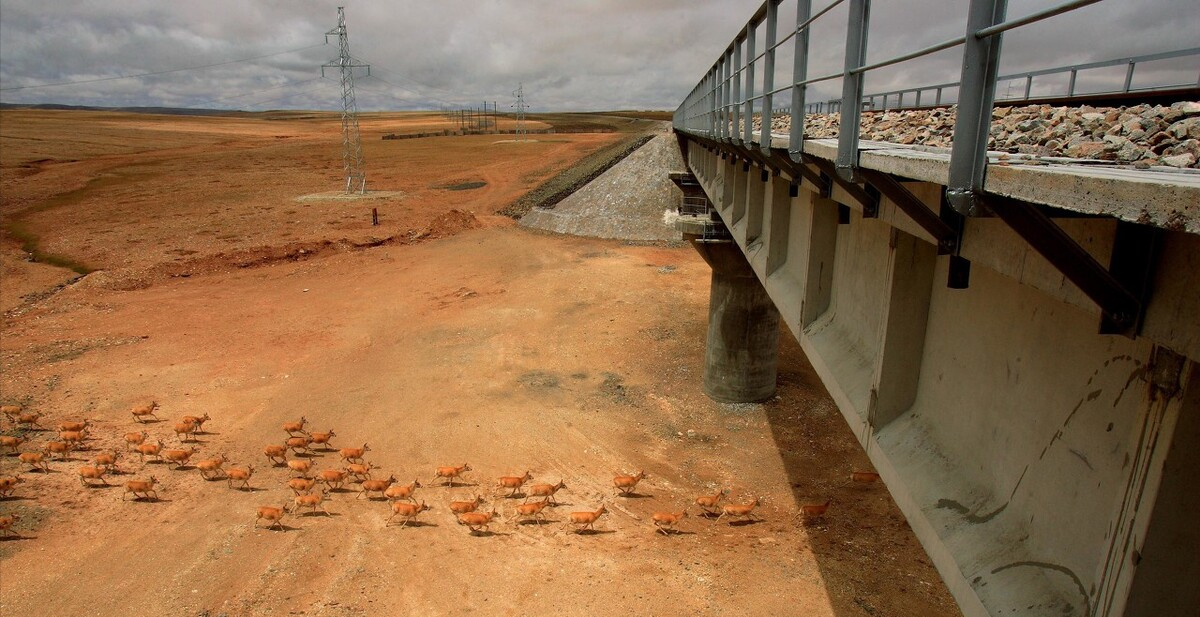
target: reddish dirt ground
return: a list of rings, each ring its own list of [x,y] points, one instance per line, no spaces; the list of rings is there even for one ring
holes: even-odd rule
[[[493,213],[544,178],[617,137],[571,134],[538,144],[496,144],[494,135],[382,142],[371,136],[417,120],[401,115],[364,122],[371,188],[403,196],[346,202],[295,200],[337,186],[336,117],[176,118],[110,114],[0,112],[0,213],[4,222],[0,399],[44,413],[44,425],[85,417],[94,424],[86,448],[40,474],[7,455],[0,460],[0,475],[20,474],[25,481],[0,506],[0,514],[17,513],[19,537],[0,542],[0,615],[152,615],[520,615],[543,609],[566,615],[957,615],[957,609],[883,485],[852,486],[847,475],[871,467],[793,340],[783,335],[779,397],[763,405],[720,405],[700,391],[709,270],[690,248],[644,246],[528,232]],[[414,528],[385,527],[389,504],[357,497],[357,484],[328,496],[328,515],[288,515],[284,531],[255,528],[255,508],[289,502],[288,469],[270,467],[261,449],[286,437],[279,425],[304,415],[316,430],[335,429],[338,448],[369,443],[376,476],[423,482],[415,496],[433,507]],[[141,429],[177,448],[172,426],[183,414],[212,415],[196,442],[200,459],[222,455],[257,467],[248,492],[127,453],[110,487],[82,488],[76,470],[102,449],[122,448],[122,434]],[[539,481],[566,481],[543,526],[508,521],[520,499],[504,499],[495,478],[527,471]],[[654,532],[651,513],[678,510],[724,487],[734,502],[763,497],[756,522],[705,519],[694,505],[674,536]],[[448,513],[447,502],[477,494],[505,518],[487,533],[471,534]],[[100,270],[61,288],[75,273],[24,260],[12,231],[39,238],[42,251]],[[159,501],[123,501],[123,482],[153,475],[161,481]],[[431,486],[434,467],[467,462],[474,468],[457,488]],[[607,506],[591,535],[573,533],[568,513]],[[613,474],[647,471],[634,496],[615,496]],[[159,401],[161,422],[137,425],[128,409],[149,400]],[[800,503],[834,501],[825,518],[804,524],[796,517]],[[21,451],[37,451],[55,432],[15,430],[5,419],[3,433],[29,436]],[[316,470],[340,467],[336,452],[312,455]],[[482,189],[453,191],[435,187],[476,180],[488,182]],[[367,206],[379,208],[384,225],[371,227]]]

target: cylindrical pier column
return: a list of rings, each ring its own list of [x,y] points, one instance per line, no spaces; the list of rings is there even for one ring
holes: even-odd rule
[[[738,246],[729,239],[707,240],[694,237],[688,238],[712,269],[704,383],[705,392],[713,399],[722,402],[760,402],[773,398],[776,388],[779,326],[779,313]]]

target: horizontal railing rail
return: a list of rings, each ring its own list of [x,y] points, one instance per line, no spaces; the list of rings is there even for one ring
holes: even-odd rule
[[[1136,65],[1155,61],[1193,56],[1200,56],[1200,47],[1191,48],[1132,57],[1125,57],[1095,62],[1013,73],[996,77],[997,84],[1018,80],[1025,80],[1023,92],[1018,96],[997,96],[995,103],[1015,103],[1033,99],[1033,84],[1036,77],[1068,74],[1068,80],[1062,91],[1054,90],[1039,94],[1038,98],[1055,98],[1068,99],[1077,97],[1119,94],[1147,93],[1200,87],[1200,77],[1194,82],[1157,84],[1141,87],[1133,87],[1133,78]],[[907,109],[942,105],[953,102],[943,100],[944,91],[959,87],[960,82],[955,81],[865,94],[861,101],[867,110]],[[1117,66],[1127,66],[1123,85],[1118,89],[1077,91],[1077,76],[1082,71],[1109,68]],[[810,103],[806,108],[806,113],[836,113],[841,105],[841,99],[831,99],[826,101]],[[932,93],[935,98],[922,100],[925,93]],[[905,97],[910,95],[911,99],[906,104]]]
[[[867,64],[867,38],[871,0],[832,0],[814,13],[811,0],[796,0],[796,26],[780,34],[778,25],[780,0],[765,0],[675,111],[674,124],[676,130],[747,147],[755,143],[767,154],[772,146],[772,121],[778,96],[790,90],[790,106],[781,106],[781,115],[790,117],[787,152],[794,162],[802,163],[805,113],[840,112],[836,173],[846,180],[857,181],[861,113],[865,110],[914,107],[943,104],[951,98],[958,107],[953,136],[947,198],[954,209],[964,216],[978,212],[987,162],[987,139],[998,83],[1025,80],[1021,96],[1002,101],[1031,100],[1035,77],[1069,75],[1064,97],[1095,96],[1096,92],[1078,93],[1077,78],[1080,72],[1126,65],[1125,81],[1117,93],[1147,92],[1194,85],[1178,84],[1133,87],[1134,68],[1149,61],[1200,56],[1200,48],[1196,48],[998,75],[1001,34],[1091,5],[1102,0],[1071,0],[1015,18],[1006,18],[1007,0],[970,0],[963,35]],[[959,81],[863,94],[863,82],[867,73],[957,47],[962,47],[962,70]],[[840,71],[809,78],[809,36],[834,7],[847,4],[844,65]],[[841,98],[806,105],[806,88],[812,84],[842,79]],[[778,51],[790,42],[793,46],[792,80],[787,85],[775,86],[775,62]],[[859,106],[842,106],[846,100],[860,101]],[[760,119],[756,136],[754,119]],[[764,41],[758,41],[760,25]]]

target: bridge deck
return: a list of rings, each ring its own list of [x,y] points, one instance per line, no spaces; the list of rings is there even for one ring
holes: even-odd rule
[[[1038,157],[992,151],[985,188],[990,192],[1084,214],[1111,216],[1124,221],[1149,224],[1168,229],[1200,233],[1200,170],[1158,168],[1140,169],[1093,160],[1062,157]],[[948,149],[870,141],[860,143],[860,166],[907,178],[946,185],[949,173],[950,153]],[[804,153],[828,160],[836,160],[837,139],[809,139],[804,142]],[[787,135],[773,134],[771,147],[785,149],[789,144]]]

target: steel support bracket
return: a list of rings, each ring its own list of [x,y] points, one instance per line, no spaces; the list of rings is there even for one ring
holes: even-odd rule
[[[770,158],[776,166],[785,171],[795,180],[802,180],[811,183],[819,194],[823,196],[828,196],[829,190],[829,184],[819,175],[802,162],[795,162],[786,150],[779,148],[772,148]]]
[[[1099,306],[1102,312],[1101,333],[1117,333],[1132,337],[1136,335],[1144,312],[1143,300],[1154,260],[1157,239],[1151,231],[1127,230],[1123,235],[1118,226],[1118,238],[1113,251],[1114,272],[1110,272],[1034,204],[988,193],[984,197],[991,211]],[[1126,286],[1125,281],[1139,281],[1145,286],[1136,293]]]
[[[816,157],[812,157],[808,161],[820,169],[823,177],[827,178],[848,194],[862,206],[864,218],[874,218],[878,216],[878,199],[872,196],[861,186],[856,183],[847,180],[839,174],[833,162]]]
[[[958,234],[940,218],[938,214],[929,208],[903,185],[889,174],[866,168],[858,169],[867,183],[894,203],[918,225],[937,240],[938,254],[943,255],[953,253],[957,247],[959,241]]]

